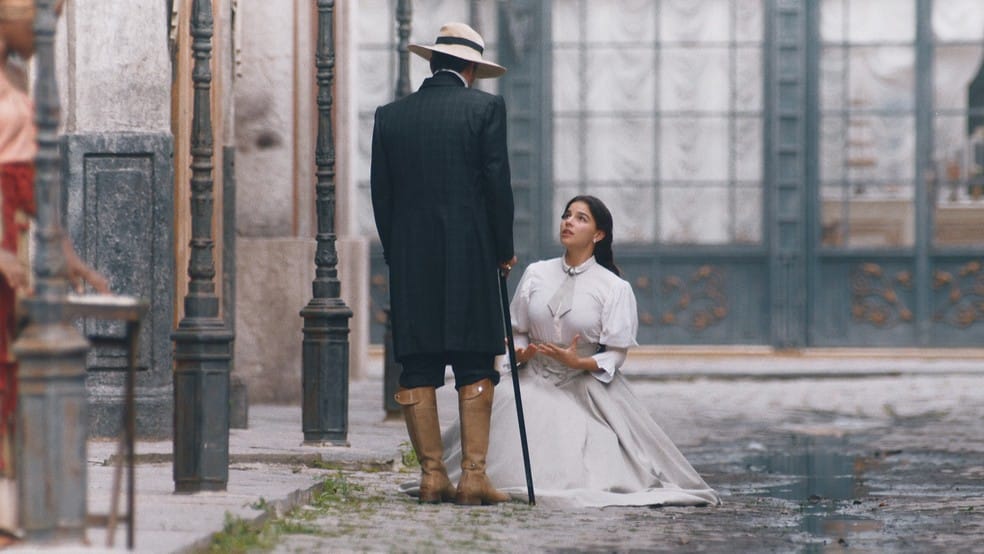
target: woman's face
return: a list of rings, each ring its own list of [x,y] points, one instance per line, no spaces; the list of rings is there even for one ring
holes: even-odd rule
[[[604,237],[604,232],[597,229],[595,220],[587,204],[581,201],[576,201],[570,204],[562,216],[560,227],[560,242],[569,250],[577,250],[585,248],[592,248],[595,243]]]

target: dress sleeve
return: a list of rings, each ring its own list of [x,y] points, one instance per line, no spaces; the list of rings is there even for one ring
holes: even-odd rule
[[[529,345],[530,322],[529,317],[529,303],[532,292],[534,278],[531,270],[533,266],[528,266],[524,272],[516,291],[510,304],[510,309],[511,323],[514,337],[514,344],[516,349],[525,348]]]
[[[636,337],[638,326],[638,318],[636,301],[630,285],[626,281],[620,280],[602,308],[602,331],[600,336],[599,343],[605,345],[605,351],[592,355],[600,369],[593,374],[601,382],[608,383],[613,379],[615,371],[623,364],[626,358],[628,348],[637,346]]]
[[[610,383],[614,377],[615,370],[621,367],[625,360],[628,349],[616,347],[607,347],[605,351],[593,355],[599,369],[593,372],[594,377],[603,383]]]
[[[607,347],[627,348],[637,346],[636,337],[638,326],[638,318],[636,301],[630,284],[623,280],[619,280],[612,293],[606,300],[602,310],[602,327],[599,342]]]

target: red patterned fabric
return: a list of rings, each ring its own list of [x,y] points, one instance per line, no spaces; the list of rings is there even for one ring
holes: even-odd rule
[[[17,393],[16,386],[16,365],[9,350],[12,342],[12,336],[15,325],[14,303],[15,297],[14,289],[0,276],[0,473],[6,473],[11,460],[6,459],[11,452]],[[0,237],[0,247],[17,254],[19,234],[27,230],[25,224],[17,221],[16,214],[21,211],[34,216],[36,210],[34,196],[34,165],[28,162],[19,162],[0,165],[0,192],[2,192],[2,237]]]

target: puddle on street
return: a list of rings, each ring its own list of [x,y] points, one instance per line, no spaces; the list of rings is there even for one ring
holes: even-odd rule
[[[763,453],[746,458],[746,467],[752,472],[782,477],[781,483],[763,489],[758,495],[784,499],[799,503],[801,509],[800,530],[817,536],[847,539],[850,535],[878,531],[882,528],[882,522],[839,512],[847,506],[860,503],[870,493],[865,481],[865,471],[871,462],[862,456],[843,454],[848,448],[845,442],[829,438],[795,436],[787,451]]]

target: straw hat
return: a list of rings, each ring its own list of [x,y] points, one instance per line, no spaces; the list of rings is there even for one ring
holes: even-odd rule
[[[483,59],[485,44],[480,34],[464,23],[453,22],[444,24],[440,29],[434,45],[409,44],[409,50],[429,61],[433,52],[439,52],[477,64],[475,78],[491,78],[498,77],[506,72],[506,68],[492,62]]]

